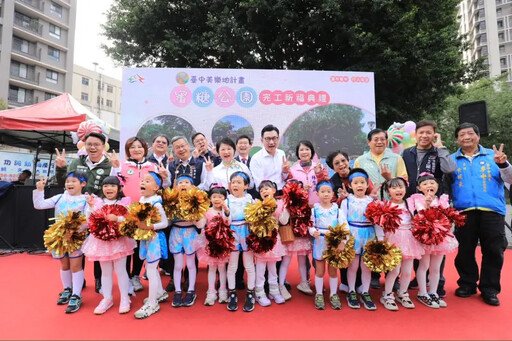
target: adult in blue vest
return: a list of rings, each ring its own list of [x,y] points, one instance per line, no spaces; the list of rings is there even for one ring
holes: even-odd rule
[[[507,245],[504,223],[506,208],[504,193],[504,182],[512,183],[512,167],[503,151],[503,144],[499,148],[487,149],[480,145],[480,135],[478,127],[471,123],[463,123],[455,129],[455,135],[460,148],[451,156],[457,165],[456,171],[450,176],[453,204],[457,210],[462,210],[467,218],[465,226],[455,229],[455,235],[459,243],[458,253],[455,259],[455,265],[459,275],[458,284],[455,294],[460,297],[468,297],[476,293],[477,283],[484,302],[490,305],[497,306],[500,302],[497,296],[501,292],[500,277],[504,259],[504,251]],[[480,241],[482,257],[480,274],[475,256],[475,251],[478,241]]]

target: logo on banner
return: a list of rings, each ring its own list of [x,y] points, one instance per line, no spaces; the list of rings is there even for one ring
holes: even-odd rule
[[[185,72],[178,72],[176,76],[176,82],[181,85],[186,85],[189,80],[189,75]]]
[[[129,83],[136,83],[134,82],[144,83],[144,78],[137,74],[134,75],[129,77],[128,80]]]

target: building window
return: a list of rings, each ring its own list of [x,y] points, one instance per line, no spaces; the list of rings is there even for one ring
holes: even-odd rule
[[[97,105],[100,105],[100,102],[102,106],[104,103],[104,98],[101,98],[101,101],[99,96],[98,95],[97,100]]]
[[[498,29],[502,29],[504,28],[503,21],[504,20],[499,20],[497,23],[497,25]]]
[[[506,58],[501,58],[500,61],[500,63],[502,67],[506,67],[507,65]]]
[[[50,93],[46,92],[45,93],[45,101],[57,97],[57,95],[55,94]]]
[[[103,83],[100,81],[98,81],[98,90],[104,90],[105,83]]]
[[[13,101],[19,103],[25,103],[27,99],[27,93],[26,89],[15,86],[10,86],[9,91],[9,101]]]
[[[111,85],[107,85],[107,92],[112,93],[113,93],[113,86]]]
[[[502,8],[498,8],[496,11],[496,13],[497,17],[501,17],[502,15]]]
[[[54,71],[50,70],[47,70],[46,73],[46,80],[49,82],[56,84],[58,83],[58,73]]]
[[[500,32],[499,34],[498,32],[498,36],[499,42],[503,42],[504,40],[504,32]]]
[[[50,7],[50,11],[53,15],[54,14],[59,17],[62,17],[62,6],[59,5],[53,2],[51,2]]]
[[[89,84],[89,79],[85,77],[82,77],[82,85],[88,86]]]
[[[15,76],[26,79],[27,77],[27,72],[28,68],[26,64],[24,64],[14,61],[12,61],[11,64],[11,73],[14,77]]]
[[[48,46],[48,57],[53,60],[58,61],[60,60],[60,50],[54,48],[50,46]]]
[[[81,100],[83,101],[87,101],[87,102],[89,101],[88,94],[89,93],[86,93],[82,92],[81,95]]]
[[[505,53],[505,46],[503,45],[499,45],[499,50],[500,54],[503,53]]]
[[[53,24],[50,24],[49,27],[49,35],[55,38],[60,39],[61,35],[61,28]]]
[[[112,107],[113,105],[113,104],[112,100],[108,100],[107,98],[106,102],[106,106],[108,107]]]
[[[14,36],[13,39],[13,49],[25,53],[29,54],[29,47],[30,45],[29,41],[22,39],[18,37]]]

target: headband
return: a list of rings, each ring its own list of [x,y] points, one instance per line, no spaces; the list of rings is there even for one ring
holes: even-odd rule
[[[434,175],[430,173],[426,172],[422,172],[418,177],[429,176],[434,177]]]
[[[118,172],[116,176],[120,182],[121,186],[124,186],[125,185],[126,177],[122,175],[122,174]]]
[[[219,183],[213,183],[210,187],[210,189],[219,188],[225,189],[223,185]]]
[[[159,187],[162,187],[162,180],[157,173],[151,171],[147,173],[152,176],[154,179],[156,183]]]
[[[365,177],[363,178],[368,179],[368,176],[365,174],[361,172],[356,172],[352,173],[349,177],[349,182],[351,182],[353,178],[358,177]]]
[[[323,181],[319,182],[316,186],[316,190],[318,191],[319,190],[321,186],[326,185],[330,187],[334,192],[334,187],[332,183],[329,181]]]
[[[66,177],[66,178],[73,177],[80,180],[80,182],[87,182],[87,179],[85,177],[81,176],[77,176],[75,172],[70,172]]]
[[[240,176],[244,179],[249,183],[249,179],[247,175],[243,172],[239,171],[235,173],[232,173],[236,175],[234,176]]]
[[[178,176],[176,182],[177,180],[177,184],[178,183],[182,180],[186,179],[190,181],[193,185],[194,181],[194,180],[190,175],[186,174],[182,174]]]

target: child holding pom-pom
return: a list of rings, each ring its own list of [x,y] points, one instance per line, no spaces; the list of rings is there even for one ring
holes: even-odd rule
[[[228,261],[234,240],[233,234],[230,228],[231,221],[229,208],[226,201],[227,195],[226,189],[220,184],[216,183],[210,185],[209,196],[212,206],[205,215],[207,223],[200,236],[200,242],[204,247],[198,250],[198,257],[200,261],[207,263],[208,267],[208,290],[204,305],[209,306],[213,306],[217,298],[220,303],[227,303],[228,299],[226,265]],[[220,284],[218,294],[215,288],[217,275],[218,270]]]
[[[88,204],[87,213],[91,233],[84,243],[82,250],[89,261],[99,261],[102,271],[102,293],[104,297],[93,313],[98,315],[103,314],[114,305],[112,292],[113,282],[113,271],[116,272],[120,294],[119,313],[124,314],[130,312],[129,286],[130,282],[126,267],[127,256],[132,254],[136,244],[135,240],[129,237],[120,235],[118,223],[124,221],[127,211],[126,206],[130,204],[130,199],[124,196],[120,179],[115,176],[109,176],[103,180],[101,198],[90,196],[87,200]]]
[[[441,213],[439,216],[444,222],[446,235],[440,243],[435,244],[425,240],[424,247],[425,253],[421,259],[416,273],[416,277],[418,282],[418,300],[425,305],[431,308],[447,307],[446,302],[437,295],[437,289],[439,281],[441,264],[444,256],[448,253],[453,251],[458,247],[458,243],[454,236],[450,234],[451,224],[448,218]],[[418,221],[422,213],[426,213],[429,208],[436,208],[447,209],[449,206],[449,197],[445,193],[438,198],[435,194],[438,190],[439,184],[433,175],[428,173],[421,173],[418,179],[418,184],[417,188],[420,193],[413,194],[410,198],[411,202],[411,211],[418,213],[414,221]],[[427,291],[427,269],[429,272],[429,279],[430,285],[428,293]]]
[[[424,253],[424,247],[412,236],[411,229],[412,214],[410,210],[408,202],[404,200],[408,186],[406,180],[399,177],[388,181],[382,186],[382,198],[385,190],[391,199],[391,207],[396,207],[401,210],[398,216],[399,224],[398,228],[393,231],[387,231],[386,226],[382,226],[386,232],[385,236],[386,241],[399,247],[402,253],[402,263],[386,274],[385,289],[380,300],[386,309],[394,311],[399,309],[395,302],[395,298],[392,292],[395,281],[400,273],[400,288],[398,292],[397,299],[405,308],[411,309],[415,307],[407,292],[411,277],[414,259],[420,259]]]
[[[315,203],[312,209],[311,220],[313,225],[309,229],[310,234],[314,237],[313,248],[313,256],[316,265],[315,280],[315,287],[316,291],[315,300],[315,308],[321,310],[325,309],[325,304],[323,296],[323,285],[325,270],[325,261],[323,256],[327,246],[325,239],[325,234],[329,231],[329,227],[333,227],[339,224],[341,225],[345,220],[341,214],[336,203],[331,202],[334,195],[334,187],[330,181],[322,181],[317,184],[316,189],[321,203]],[[337,292],[338,286],[337,269],[328,263],[328,269],[330,293],[330,303],[332,308],[336,310],[341,309],[341,302]],[[344,247],[346,242],[342,242],[338,245],[341,251]]]
[[[160,310],[159,302],[162,302],[168,299],[168,295],[162,286],[160,275],[158,269],[159,260],[167,255],[167,248],[164,233],[160,231],[148,240],[141,240],[139,254],[140,260],[146,260],[146,270],[149,283],[149,297],[144,300],[144,304],[135,314],[135,318],[140,319],[146,318]],[[163,180],[158,173],[150,171],[141,179],[140,188],[142,196],[138,202],[145,204],[149,203],[158,210],[160,218],[159,222],[148,221],[148,220],[138,222],[138,228],[143,230],[152,231],[162,230],[168,226],[168,220],[162,205],[162,199],[156,192],[162,188]]]
[[[256,267],[256,275],[255,292],[257,302],[262,306],[269,306],[271,303],[264,292],[265,275],[266,269],[268,271],[269,297],[274,300],[276,304],[282,304],[286,301],[281,294],[278,283],[277,269],[276,265],[286,253],[279,236],[277,232],[277,224],[276,224],[271,236],[265,238],[275,239],[275,243],[271,250],[267,252],[255,253]],[[269,180],[263,180],[260,184],[258,188],[262,201],[268,198],[273,199],[278,187],[275,183]],[[288,222],[289,216],[288,211],[283,211],[283,200],[277,199],[277,208],[273,214],[273,217],[284,225]]]
[[[369,293],[371,277],[370,269],[361,260],[364,252],[364,248],[367,243],[377,238],[379,241],[384,239],[384,233],[381,227],[372,225],[365,215],[368,206],[374,199],[370,196],[366,194],[369,184],[369,177],[367,172],[360,168],[354,168],[349,173],[349,183],[353,193],[349,195],[342,203],[340,208],[343,216],[348,223],[351,234],[355,240],[355,250],[356,256],[349,266],[347,273],[349,291],[347,295],[348,307],[359,310],[360,306],[355,288],[357,270],[361,267],[361,279],[362,283],[361,296],[361,301],[367,310],[376,310],[377,308]]]
[[[41,177],[39,182],[36,183],[36,190],[33,191],[33,201],[35,209],[46,209],[55,208],[55,216],[65,214],[69,211],[79,212],[85,215],[86,205],[86,195],[82,195],[82,190],[86,185],[87,176],[81,172],[71,172],[67,174],[65,182],[65,192],[47,199],[44,198],[44,189],[46,181]],[[52,251],[53,258],[60,260],[60,273],[62,284],[64,289],[60,294],[57,304],[62,305],[69,304],[66,308],[66,313],[72,313],[77,311],[81,308],[82,300],[81,293],[84,280],[84,274],[82,266],[83,251],[79,248],[71,252],[60,253]],[[83,229],[87,227],[84,224]]]

